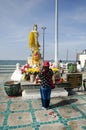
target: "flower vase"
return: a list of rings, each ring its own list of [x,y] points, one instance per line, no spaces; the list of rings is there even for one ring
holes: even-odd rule
[[[30,81],[32,84],[35,80],[35,75],[34,74],[30,74]]]

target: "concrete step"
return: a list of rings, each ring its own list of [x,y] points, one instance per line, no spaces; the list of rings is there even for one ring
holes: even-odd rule
[[[26,90],[23,90],[22,94],[22,98],[25,99],[40,99],[41,98],[40,95],[40,90],[38,89],[31,89],[33,90],[29,89],[24,89]],[[51,94],[51,98],[54,97],[59,97],[68,96],[68,92],[65,90],[63,89],[65,88],[57,88],[59,89],[52,90]]]

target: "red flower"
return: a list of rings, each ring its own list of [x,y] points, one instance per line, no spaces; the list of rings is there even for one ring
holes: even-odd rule
[[[26,72],[24,68],[21,68],[21,72],[23,73],[27,73]]]

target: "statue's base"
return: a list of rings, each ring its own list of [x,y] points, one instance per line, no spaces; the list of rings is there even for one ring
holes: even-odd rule
[[[35,66],[34,65],[32,62],[32,57],[28,57],[27,59],[27,63],[31,66]],[[43,60],[43,59],[40,59],[40,63],[42,66]]]
[[[27,62],[31,67],[32,65],[32,58],[30,57],[27,58]]]
[[[22,98],[25,99],[40,99],[41,98],[40,95],[40,89],[26,89],[24,90],[23,90],[22,94]],[[56,97],[63,97],[68,96],[68,92],[65,90],[63,89],[65,88],[59,88],[56,90],[57,89],[53,90],[52,90],[51,94],[51,98]]]

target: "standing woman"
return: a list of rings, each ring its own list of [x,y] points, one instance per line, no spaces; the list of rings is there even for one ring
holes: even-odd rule
[[[52,77],[53,73],[52,69],[49,68],[49,62],[48,61],[44,61],[42,69],[40,73],[39,74],[39,78],[41,79],[40,88],[40,92],[42,104],[42,108],[44,109],[48,109],[49,107],[50,101],[51,91],[51,87],[50,80],[52,80]]]

